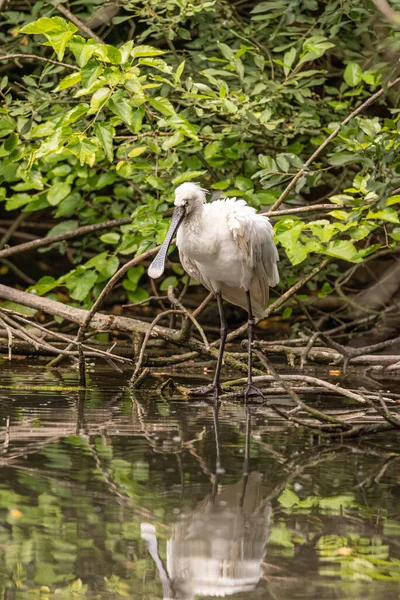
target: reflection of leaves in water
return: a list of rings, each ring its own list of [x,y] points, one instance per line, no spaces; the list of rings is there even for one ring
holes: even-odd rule
[[[355,534],[347,536],[322,536],[318,542],[317,546],[322,563],[331,563],[330,566],[323,566],[320,570],[320,574],[326,576],[340,576],[344,579],[377,580],[400,581],[400,560],[395,558],[389,559],[389,546],[382,543],[381,539],[377,536],[369,538]]]
[[[302,509],[318,508],[322,512],[335,514],[339,514],[341,510],[350,506],[354,505],[354,494],[346,494],[322,498],[318,496],[310,496],[303,500],[288,486],[287,486],[278,499],[278,501],[287,512],[302,512]]]
[[[353,532],[343,535],[330,534],[317,537],[315,545],[321,565],[319,569],[319,575],[327,577],[339,577],[343,579],[368,581],[375,580],[400,581],[400,560],[389,557],[390,546],[383,543],[380,536],[367,537]],[[332,515],[342,515],[347,508],[353,514],[362,513],[364,507],[360,507],[356,502],[354,494],[343,494],[324,498],[317,496],[309,496],[302,500],[288,485],[279,497],[278,501],[284,514],[301,516]],[[310,541],[318,532],[308,532],[308,536],[300,535],[298,531],[291,530],[285,520],[280,518],[273,528],[270,536],[271,555],[286,557],[294,556],[296,548]],[[400,529],[400,523],[391,520],[387,529],[399,534]]]

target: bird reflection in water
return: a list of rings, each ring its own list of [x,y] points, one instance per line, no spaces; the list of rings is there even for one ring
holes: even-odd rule
[[[166,567],[160,558],[155,527],[149,523],[141,523],[141,534],[156,565],[162,582],[164,600],[190,600],[197,596],[228,596],[233,594],[253,591],[262,577],[262,564],[265,558],[271,523],[271,509],[269,501],[263,499],[261,480],[262,474],[255,472],[249,473],[250,409],[247,407],[246,442],[243,475],[239,481],[233,484],[222,484],[223,471],[220,460],[220,448],[218,430],[218,408],[214,406],[214,423],[216,446],[216,467],[212,490],[193,511],[182,513],[172,529],[172,534],[167,542],[167,552]]]

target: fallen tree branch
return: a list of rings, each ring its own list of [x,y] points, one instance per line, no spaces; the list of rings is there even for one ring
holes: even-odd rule
[[[400,359],[400,355],[361,354],[362,348],[354,355],[349,358],[349,363],[355,365],[388,364],[397,363]],[[268,342],[259,341],[255,341],[254,346],[262,349],[266,352],[302,357],[305,351],[306,346],[287,346],[284,344],[276,344]],[[344,355],[328,348],[319,346],[311,349],[308,354],[308,358],[315,362],[332,362],[336,364],[345,360]],[[247,340],[243,340],[243,345],[247,345]]]
[[[12,315],[14,319],[23,323],[31,325],[34,328],[44,332],[46,334],[51,337],[74,345],[78,345],[75,341],[57,332],[52,331],[41,325],[23,317],[14,311],[2,308],[0,308],[0,313],[6,313]],[[111,351],[107,351],[96,348],[86,344],[82,344],[83,348],[90,351],[92,356],[97,356],[101,358],[107,358],[122,362],[132,363],[131,359],[112,354]],[[7,326],[5,322],[0,318],[0,322]],[[60,349],[52,347],[56,352]]]
[[[295,403],[297,407],[316,419],[321,422],[343,427],[348,427],[348,425],[339,419],[322,412],[309,406],[304,402],[300,398],[298,395],[287,382],[277,371],[270,361],[258,351],[255,351],[257,355],[266,368],[272,375],[275,381],[282,386]]]
[[[365,404],[365,398],[360,394],[337,385],[332,384],[322,379],[301,374],[282,374],[281,379],[285,381],[299,381],[308,383],[326,388],[331,391],[335,392],[339,395],[345,396],[361,404]],[[252,380],[256,383],[267,383],[274,382],[276,378],[271,375],[264,375],[260,376],[254,376]],[[223,383],[225,387],[232,387],[237,385],[241,385],[247,381],[243,378],[238,379]]]
[[[12,331],[10,327],[4,320],[0,318],[0,322],[4,327],[7,333],[8,345],[8,360],[11,361],[12,359],[12,353],[13,335]]]

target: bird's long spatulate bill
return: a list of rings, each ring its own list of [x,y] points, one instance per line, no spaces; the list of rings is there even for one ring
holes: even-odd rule
[[[169,247],[176,232],[183,219],[186,210],[181,206],[177,206],[174,210],[167,235],[156,256],[152,262],[148,270],[148,274],[151,278],[155,279],[159,277],[164,273],[166,260]]]

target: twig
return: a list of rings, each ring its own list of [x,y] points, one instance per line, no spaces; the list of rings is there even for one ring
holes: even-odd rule
[[[0,321],[6,330],[8,338],[8,360],[11,361],[12,359],[12,346],[13,338],[12,331],[8,324],[2,319],[0,317]]]
[[[396,416],[390,412],[381,394],[380,393],[377,400],[371,399],[367,400],[372,407],[389,423],[395,427],[400,429],[400,421],[397,416]]]
[[[172,309],[167,310],[162,312],[157,315],[150,324],[148,330],[145,335],[143,342],[136,365],[133,373],[129,383],[132,386],[137,378],[143,363],[144,355],[151,333],[155,325],[165,316],[172,313],[175,313],[176,311]]]
[[[400,77],[397,77],[394,81],[390,82],[375,93],[366,100],[340,123],[334,130],[314,152],[304,164],[303,168],[296,174],[287,186],[278,199],[271,208],[271,211],[275,211],[283,202],[300,179],[308,170],[308,168],[311,164],[334,138],[339,134],[343,126],[344,126],[353,118],[362,112],[369,106],[383,95],[387,90],[392,88],[400,82]]]
[[[328,210],[332,211],[338,207],[342,207],[338,205],[326,204],[317,204],[315,205],[309,205],[309,206],[284,209],[280,210],[271,210],[260,214],[270,217],[275,217],[294,214],[299,213],[314,212],[312,211],[324,210],[322,211]]]
[[[308,341],[307,345],[301,355],[300,360],[300,369],[303,370],[308,357],[309,353],[320,335],[320,331],[315,331],[310,337],[309,341]]]
[[[68,68],[72,70],[79,71],[79,67],[62,62],[35,55],[19,53],[11,53],[13,54],[0,55],[0,61],[15,59],[21,59],[36,60]]]
[[[365,398],[360,394],[346,389],[340,386],[332,384],[322,379],[301,374],[297,375],[293,374],[288,375],[286,374],[281,375],[282,380],[289,381],[298,381],[305,382],[324,387],[332,391],[345,396],[361,404],[365,404]],[[252,380],[256,383],[272,382],[276,379],[270,375],[263,375],[261,376],[254,376]],[[229,387],[243,384],[246,380],[243,378],[223,383],[225,387]]]
[[[301,357],[305,351],[305,346],[289,346],[284,343],[278,344],[257,340],[253,343],[255,347],[264,348],[270,353],[290,355]],[[359,354],[350,358],[348,363],[355,365],[387,364],[398,363],[400,355],[365,355]],[[325,347],[318,346],[309,350],[308,355],[311,361],[329,362],[337,364],[339,361],[343,360],[344,356],[341,352],[337,352]],[[246,339],[242,343],[247,344]]]
[[[87,233],[91,233],[130,223],[133,219],[129,216],[124,218],[112,220],[90,225],[84,226],[74,230],[43,238],[36,239],[19,245],[4,249],[0,251],[0,258],[2,258],[23,252],[47,246],[57,242],[78,237],[86,234]]]
[[[92,38],[101,44],[106,43],[98,36],[86,25],[75,15],[68,10],[63,4],[61,4],[60,0],[50,0],[50,4],[58,10],[62,14],[68,19],[76,25],[81,31],[87,35],[87,37]]]
[[[269,360],[258,351],[256,350],[255,352],[264,366],[272,375],[277,382],[280,383],[285,390],[287,392],[298,407],[318,420],[325,423],[329,423],[342,426],[343,427],[348,427],[348,425],[339,419],[323,413],[321,411],[311,408],[301,400],[297,394],[280,375]]]
[[[12,222],[9,228],[4,234],[0,240],[0,251],[6,245],[8,241],[12,236],[24,219],[26,215],[26,213],[20,213],[16,219]]]
[[[37,329],[41,330],[52,337],[66,342],[73,345],[78,345],[78,343],[68,337],[56,332],[48,330],[43,326],[39,324],[33,322],[21,316],[14,311],[4,308],[0,308],[0,313],[3,312],[10,314],[17,320],[30,325]],[[83,343],[83,348],[87,349],[95,355],[102,357],[111,358],[118,361],[132,363],[131,359],[128,359],[111,353],[111,351],[104,351],[100,349],[97,349]]]
[[[173,286],[169,286],[167,292],[168,298],[172,305],[175,306],[182,311],[185,316],[191,321],[198,331],[200,335],[203,342],[205,348],[207,352],[211,349],[207,338],[202,328],[196,319],[182,304],[174,295],[173,290]]]
[[[36,281],[20,269],[10,261],[7,259],[1,259],[0,257],[0,262],[3,264],[16,274],[22,281],[28,285],[32,285],[36,283]]]

